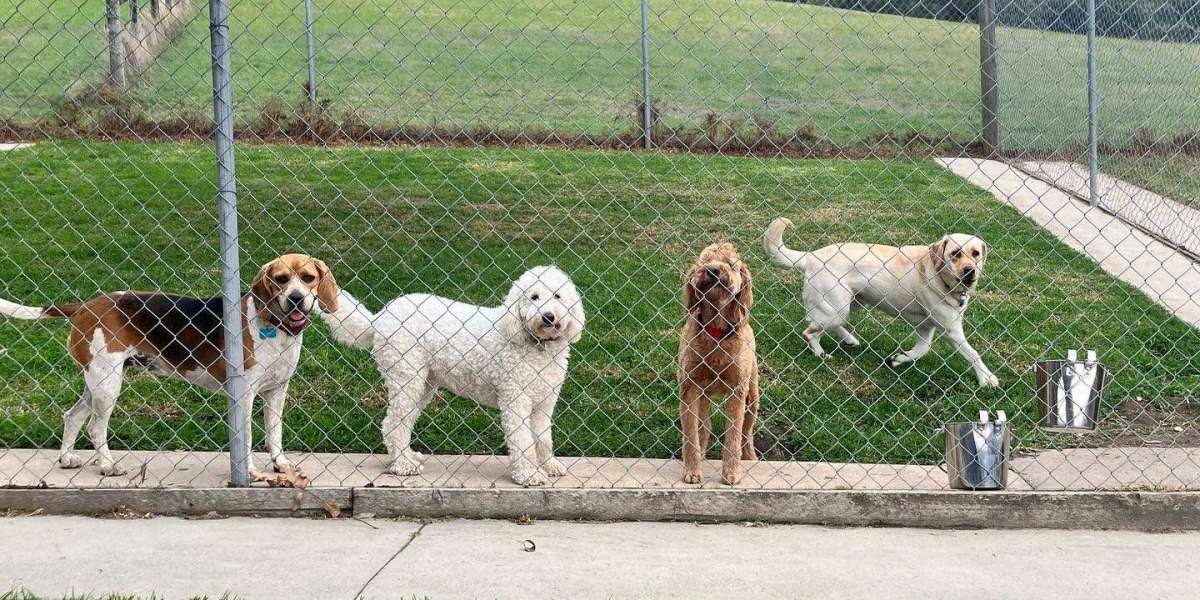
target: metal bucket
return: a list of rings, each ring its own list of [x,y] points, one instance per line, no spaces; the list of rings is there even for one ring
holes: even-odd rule
[[[1040,423],[1043,429],[1066,432],[1083,433],[1095,431],[1097,427],[1098,410],[1107,378],[1107,371],[1096,359],[1096,352],[1087,352],[1087,361],[1078,361],[1076,352],[1070,351],[1067,360],[1054,360],[1038,361],[1035,365],[1037,392],[1041,414]]]
[[[980,421],[947,424],[944,429],[946,470],[951,488],[977,490],[1003,489],[1007,486],[1010,433],[1004,411],[997,411],[997,421],[989,421],[989,411],[980,411]]]

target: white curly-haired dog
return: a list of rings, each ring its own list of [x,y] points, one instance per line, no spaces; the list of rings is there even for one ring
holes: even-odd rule
[[[555,266],[539,266],[526,271],[512,286],[500,307],[481,307],[426,294],[399,296],[375,315],[345,291],[340,292],[337,312],[321,315],[341,343],[371,350],[388,389],[389,404],[382,431],[390,457],[388,472],[398,475],[419,475],[423,456],[411,449],[411,435],[418,416],[439,387],[499,410],[509,455],[511,476],[516,483],[527,486],[546,484],[548,477],[562,476],[566,470],[553,454],[551,418],[568,369],[569,346],[581,337],[585,322],[582,299],[568,275]]]

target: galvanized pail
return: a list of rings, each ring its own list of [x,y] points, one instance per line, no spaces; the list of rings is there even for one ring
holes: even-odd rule
[[[990,422],[988,411],[980,411],[980,421],[947,424],[944,429],[946,470],[951,488],[976,490],[1005,489],[1007,482],[1010,432],[1004,411],[997,411],[996,422]]]
[[[1106,369],[1097,361],[1095,352],[1087,352],[1087,361],[1079,361],[1075,352],[1070,351],[1067,360],[1054,360],[1038,361],[1035,365],[1038,398],[1041,416],[1040,425],[1047,430],[1081,433],[1093,432],[1097,427],[1098,411],[1107,377]]]

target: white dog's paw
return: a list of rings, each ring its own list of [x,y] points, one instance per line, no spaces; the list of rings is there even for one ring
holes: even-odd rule
[[[83,461],[81,460],[80,456],[72,452],[66,452],[61,455],[58,462],[61,469],[75,469],[79,468],[83,465]]]
[[[560,477],[566,474],[567,470],[563,464],[556,458],[552,457],[542,463],[541,470],[544,474],[550,477]]]
[[[281,455],[273,459],[272,464],[273,468],[276,473],[282,473],[288,470],[299,471],[289,459],[282,455]]]
[[[126,469],[118,463],[109,463],[107,464],[102,462],[100,466],[100,471],[102,476],[120,476],[126,474]]]
[[[999,387],[1000,383],[998,378],[993,373],[988,372],[978,376],[978,382],[980,387],[985,388],[994,388]]]
[[[528,463],[523,463],[513,467],[511,471],[511,476],[514,482],[520,485],[528,487],[539,486],[545,485],[548,481],[545,475],[533,465]]]
[[[399,457],[390,464],[387,469],[387,473],[399,476],[410,476],[422,474],[423,466],[411,455],[416,453],[410,453],[410,454]]]

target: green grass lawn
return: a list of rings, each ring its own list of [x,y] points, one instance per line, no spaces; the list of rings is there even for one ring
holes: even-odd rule
[[[637,3],[607,0],[561,3],[542,0],[449,1],[398,4],[390,0],[316,1],[317,66],[322,97],[372,123],[394,125],[486,126],[510,129],[537,127],[574,133],[609,134],[629,129],[640,90],[640,20]],[[883,132],[953,134],[967,141],[978,137],[980,116],[977,26],[880,15],[771,1],[679,0],[651,3],[652,96],[665,101],[664,118],[674,124],[700,125],[707,113],[771,119],[783,133],[810,126],[818,134],[844,144]],[[1005,28],[999,34],[1003,132],[1009,148],[1056,148],[1086,139],[1086,73],[1083,36]],[[101,4],[56,3],[49,14],[31,7],[34,0],[0,0],[0,14],[15,13],[0,33],[0,113],[39,114],[102,53]],[[1200,64],[1200,46],[1104,38],[1100,43],[1105,140],[1117,143],[1143,127],[1168,135],[1200,128],[1200,110],[1180,82],[1180,65]],[[303,3],[274,0],[232,0],[234,97],[240,120],[253,121],[268,104],[297,105],[306,79]],[[150,70],[131,96],[134,105],[154,116],[212,113],[207,13],[203,11]]]
[[[577,347],[554,421],[561,454],[671,457],[679,448],[674,360],[682,312],[677,300],[682,271],[704,244],[726,237],[739,244],[756,275],[756,304],[753,310],[762,367],[762,437],[774,458],[875,462],[939,460],[941,422],[969,418],[982,407],[1008,410],[1024,446],[1061,443],[1035,432],[1031,361],[1081,347],[1098,349],[1114,376],[1106,398],[1105,414],[1137,395],[1166,408],[1200,387],[1200,335],[1006,206],[926,161],[808,161],[610,152],[409,149],[403,150],[314,149],[242,145],[238,157],[245,282],[259,264],[284,251],[304,251],[327,259],[342,285],[376,308],[400,293],[431,292],[480,304],[495,304],[524,268],[553,261],[571,273],[586,299],[588,330]],[[0,297],[36,304],[81,298],[116,288],[164,289],[209,296],[218,290],[212,151],[207,145],[68,142],[0,154],[0,202],[12,209],[1,223]],[[934,241],[947,231],[976,231],[992,245],[991,261],[967,322],[968,336],[1004,383],[1000,390],[979,392],[967,363],[942,344],[915,366],[893,370],[882,366],[883,358],[914,341],[909,328],[867,311],[852,320],[864,348],[838,348],[824,361],[806,352],[798,274],[767,265],[759,240],[765,223],[786,214],[799,225],[787,237],[793,247],[810,248],[850,238],[897,244]],[[293,450],[380,451],[383,388],[369,355],[334,344],[319,324],[309,334],[286,420],[285,445]],[[80,378],[64,347],[64,322],[0,322],[0,447],[56,447],[65,410],[80,393]],[[113,422],[116,447],[219,449],[226,444],[222,399],[191,386],[141,376],[127,386]],[[503,446],[496,413],[448,396],[424,411],[415,436],[418,448],[439,453],[498,452]]]

